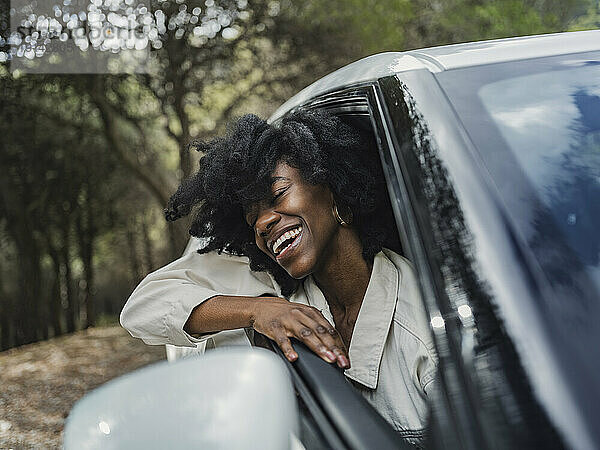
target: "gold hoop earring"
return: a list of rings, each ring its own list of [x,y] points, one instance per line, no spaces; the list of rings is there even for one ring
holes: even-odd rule
[[[339,213],[338,208],[336,203],[334,203],[333,208],[333,214],[337,222],[342,226],[348,226],[352,219],[352,215],[350,211],[350,217],[347,221],[343,219]]]

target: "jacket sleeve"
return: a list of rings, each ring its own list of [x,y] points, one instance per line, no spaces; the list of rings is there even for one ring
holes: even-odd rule
[[[193,251],[146,276],[129,297],[120,315],[120,323],[132,336],[143,339],[149,345],[170,344],[191,347],[215,335],[215,333],[203,334],[201,338],[192,337],[182,329],[195,306],[215,296],[226,295],[260,296],[265,294],[280,295],[279,288],[267,273],[257,273],[250,271],[247,258],[213,252],[201,255]]]

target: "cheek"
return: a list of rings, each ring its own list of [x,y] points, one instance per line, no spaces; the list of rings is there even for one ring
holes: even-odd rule
[[[331,228],[337,225],[332,210],[332,205],[328,196],[321,195],[315,195],[310,198],[311,214],[314,225],[319,228],[320,233],[328,234]]]
[[[312,218],[313,222],[316,217],[323,221],[332,216],[332,211],[331,196],[328,190],[319,186],[311,186],[298,192],[300,194],[290,199],[289,207],[303,215]]]
[[[290,195],[285,201],[284,205],[284,209],[292,214],[300,214],[305,211],[311,205],[306,196],[300,195]]]
[[[332,195],[329,189],[323,186],[317,186],[312,192],[311,196],[310,201],[314,208],[320,212],[318,213],[322,216],[326,215],[330,216],[331,215],[333,203],[332,202]]]

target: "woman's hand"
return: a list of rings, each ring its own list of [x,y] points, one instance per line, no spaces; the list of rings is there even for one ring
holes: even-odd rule
[[[276,297],[250,297],[218,295],[203,302],[193,309],[183,328],[188,333],[192,335],[210,333],[252,326],[255,330],[275,341],[289,361],[295,361],[298,357],[292,346],[289,338],[293,337],[301,341],[326,362],[336,362],[339,367],[346,369],[350,367],[347,351],[341,337],[335,329],[316,308]]]
[[[340,336],[337,331],[324,317],[319,310],[313,307],[288,301],[277,297],[267,297],[254,304],[252,325],[255,330],[265,335],[277,343],[289,361],[293,362],[298,358],[298,354],[294,351],[289,337],[293,337],[301,341],[324,360],[330,363],[336,362],[340,368],[347,369],[350,365],[346,349]]]

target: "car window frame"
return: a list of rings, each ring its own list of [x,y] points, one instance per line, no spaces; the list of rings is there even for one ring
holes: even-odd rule
[[[393,125],[389,120],[389,113],[379,84],[380,80],[363,82],[321,94],[292,109],[277,119],[276,124],[284,117],[297,109],[321,109],[337,115],[355,112],[357,107],[362,110],[362,114],[369,117],[373,134],[375,138],[398,231],[405,256],[415,265],[422,297],[430,319],[434,317],[451,316],[451,311],[442,305],[442,313],[439,306],[439,297],[426,254],[421,234],[414,215],[413,204],[404,180],[401,162],[395,149],[397,145],[393,133]],[[462,395],[470,390],[464,385],[468,382],[462,379],[464,373],[455,367],[456,355],[460,348],[449,349],[448,345],[456,347],[456,343],[448,340],[445,330],[433,329],[433,333],[437,351],[448,356],[444,366],[445,372],[440,378],[440,389],[435,393],[440,397],[433,400],[439,407],[432,421],[432,446],[455,447],[484,448],[476,415],[475,409],[465,403]],[[357,102],[355,98],[360,98],[362,102]]]
[[[432,445],[453,448],[485,448],[481,434],[481,429],[471,397],[472,388],[468,380],[464,380],[464,371],[456,365],[457,357],[462,351],[460,342],[456,342],[448,333],[447,327],[454,328],[454,335],[462,334],[461,327],[448,303],[443,301],[444,294],[439,292],[439,284],[435,282],[433,269],[426,250],[426,239],[416,220],[414,195],[410,194],[410,186],[406,180],[407,168],[398,149],[399,145],[393,130],[389,108],[381,87],[382,80],[398,77],[394,75],[379,79],[373,86],[372,101],[374,105],[373,126],[379,136],[379,149],[388,189],[392,204],[402,244],[407,258],[414,264],[423,303],[431,322],[439,318],[444,318],[444,327],[430,327],[439,359],[438,376],[439,387],[430,402],[435,406],[432,410]],[[421,71],[430,75],[428,70]]]
[[[374,448],[381,450],[394,449],[407,450],[414,449],[408,442],[402,441],[401,437],[381,415],[362,397],[345,377],[341,369],[324,361],[301,342],[294,339],[291,340],[299,358],[293,363],[289,362],[279,347],[267,337],[255,331],[255,342],[260,341],[260,345],[278,354],[289,370],[297,395],[307,408],[311,420],[318,428],[319,437],[327,444],[327,448],[336,450]]]

